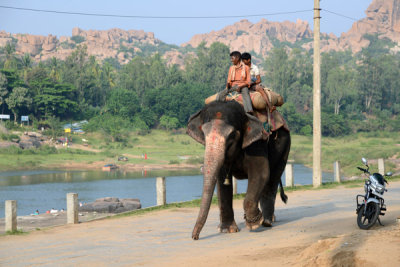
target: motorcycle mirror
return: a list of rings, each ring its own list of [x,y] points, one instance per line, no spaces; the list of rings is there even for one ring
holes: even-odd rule
[[[363,164],[366,166],[368,166],[368,162],[367,159],[365,159],[364,157],[361,159]]]
[[[392,176],[394,174],[392,172],[388,172],[384,175],[388,176]]]

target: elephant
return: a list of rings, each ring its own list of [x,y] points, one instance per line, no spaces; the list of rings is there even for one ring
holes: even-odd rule
[[[220,213],[220,223],[218,227],[220,232],[234,233],[240,231],[234,219],[234,214],[232,204],[233,195],[232,176],[238,179],[248,179],[248,186],[243,205],[245,213],[244,217],[247,229],[254,230],[261,226],[270,227],[274,219],[275,200],[279,184],[281,200],[286,203],[287,199],[282,186],[281,176],[287,163],[291,142],[289,130],[282,128],[275,131],[264,141],[262,123],[255,117],[246,113],[241,105],[235,101],[214,101],[204,106],[204,108],[189,118],[187,129],[187,134],[197,141],[205,146],[203,173],[203,189],[199,213],[192,234],[193,240],[198,240],[201,231],[207,219],[216,183],[217,185],[218,200]],[[260,212],[259,203],[262,208]],[[225,182],[227,178],[229,182]]]

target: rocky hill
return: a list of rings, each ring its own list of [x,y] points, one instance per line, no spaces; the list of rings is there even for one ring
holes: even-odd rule
[[[101,60],[108,58],[115,58],[122,64],[129,62],[135,55],[142,53],[147,48],[151,48],[151,50],[157,50],[159,46],[167,45],[160,40],[154,37],[154,33],[135,30],[129,30],[127,31],[117,28],[104,31],[98,30],[90,30],[86,31],[75,27],[72,31],[72,36],[62,36],[58,38],[52,35],[45,36],[25,34],[11,34],[4,31],[0,31],[0,47],[4,47],[9,42],[14,44],[16,49],[16,54],[22,55],[26,53],[30,54],[36,61],[45,60],[55,57],[61,59],[65,59],[75,49],[77,45],[86,45],[88,49],[88,53]],[[167,48],[172,52],[174,49],[174,45]]]
[[[178,64],[182,66],[190,47],[195,48],[204,41],[207,47],[214,42],[220,42],[229,46],[231,50],[250,51],[259,59],[264,58],[273,47],[280,46],[285,46],[290,49],[296,47],[308,50],[313,48],[313,33],[308,22],[300,20],[293,22],[288,21],[280,22],[272,22],[262,18],[258,23],[253,24],[247,20],[242,20],[232,25],[227,26],[221,30],[193,36],[191,40],[179,47],[174,45],[169,45],[154,37],[154,33],[135,30],[112,29],[107,31],[93,30],[85,31],[75,27],[72,31],[72,36],[62,36],[58,38],[52,35],[44,36],[25,34],[10,34],[3,31],[0,32],[0,47],[5,46],[8,41],[15,44],[17,54],[23,55],[28,52],[36,61],[46,60],[52,57],[64,59],[71,53],[78,44],[85,44],[88,48],[88,54],[96,56],[100,61],[110,57],[116,59],[122,64],[129,62],[134,56],[159,51],[169,64]],[[400,0],[373,0],[366,12],[366,17],[354,23],[350,30],[338,37],[333,34],[321,33],[321,52],[351,50],[355,53],[369,45],[370,41],[364,35],[369,34],[378,34],[378,38],[387,38],[398,44],[400,40]],[[393,50],[400,50],[396,45]]]
[[[251,51],[264,57],[271,49],[277,45],[282,45],[290,48],[297,47],[301,47],[308,50],[313,47],[313,33],[308,22],[299,20],[296,23],[287,21],[281,23],[277,22],[271,22],[262,18],[258,23],[254,24],[246,20],[241,21],[232,25],[226,27],[221,30],[205,34],[196,35],[188,42],[182,46],[190,45],[196,48],[201,42],[205,42],[207,46],[217,41],[228,45],[232,50],[247,51]],[[380,38],[387,38],[397,43],[400,41],[400,0],[373,0],[366,12],[366,17],[354,23],[351,29],[337,38],[334,34],[329,34],[321,33],[321,52],[333,51],[341,51],[350,49],[354,53],[361,51],[361,49],[368,46],[370,42],[365,36],[367,34],[378,34]]]
[[[210,33],[196,35],[188,42],[183,44],[182,46],[192,45],[192,47],[196,47],[203,42],[208,46],[215,42],[220,42],[229,46],[232,50],[247,51],[252,51],[260,55],[265,55],[270,50],[279,42],[283,43],[284,42],[292,44],[297,42],[307,40],[310,42],[313,34],[307,22],[298,19],[296,23],[287,21],[281,23],[279,22],[271,22],[263,18],[261,21],[255,24],[252,23],[247,20],[242,20],[232,25],[230,25],[218,31],[213,31]]]

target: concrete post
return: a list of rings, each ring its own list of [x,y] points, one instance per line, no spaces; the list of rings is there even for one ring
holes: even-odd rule
[[[341,182],[340,167],[340,163],[339,161],[335,161],[334,164],[333,168],[334,170],[334,181],[339,183]]]
[[[156,183],[157,199],[157,205],[166,205],[166,184],[165,177],[157,177]]]
[[[317,187],[321,186],[322,182],[321,155],[321,98],[320,75],[320,9],[320,0],[314,0],[314,50],[313,73],[313,186]]]
[[[378,161],[378,172],[383,175],[384,175],[385,171],[384,163],[384,159],[383,158],[379,158]]]
[[[78,219],[78,194],[76,193],[68,193],[67,196],[67,223],[70,224],[76,224],[79,222]]]
[[[17,230],[17,201],[15,200],[6,200],[5,203],[5,231],[8,232],[8,231],[13,232]]]
[[[233,195],[236,195],[237,193],[237,180],[233,175],[232,177],[233,191]]]
[[[292,187],[294,186],[293,171],[293,165],[291,164],[286,164],[285,171],[285,179],[286,177],[285,184],[286,182],[286,187]]]

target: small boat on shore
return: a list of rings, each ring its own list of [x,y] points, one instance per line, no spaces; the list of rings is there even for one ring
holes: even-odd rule
[[[118,168],[118,166],[114,164],[107,164],[103,166],[102,169],[104,171],[109,171],[114,170]]]

